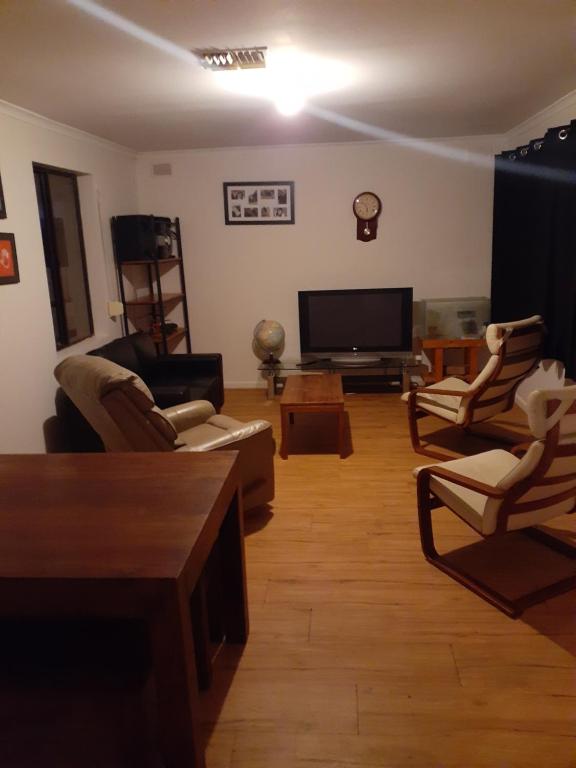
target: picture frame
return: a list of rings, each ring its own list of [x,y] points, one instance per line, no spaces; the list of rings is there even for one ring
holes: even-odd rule
[[[0,233],[0,285],[7,284],[12,284],[20,282],[17,258],[14,234],[10,233]]]
[[[2,184],[1,175],[0,177],[0,219],[4,219],[7,218],[7,214],[4,194]]]
[[[283,225],[295,223],[294,204],[294,181],[239,181],[223,183],[225,218],[225,225]]]

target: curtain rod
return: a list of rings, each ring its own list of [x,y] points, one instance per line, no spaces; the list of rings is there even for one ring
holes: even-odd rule
[[[543,148],[545,141],[557,139],[564,142],[570,134],[572,128],[576,128],[576,120],[572,120],[570,124],[549,129],[543,137],[531,140],[528,144],[519,146],[514,149],[504,150],[495,157],[513,161],[527,156],[530,151],[539,151]]]

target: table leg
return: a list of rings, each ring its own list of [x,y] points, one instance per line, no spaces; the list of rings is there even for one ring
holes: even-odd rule
[[[338,432],[339,452],[340,458],[344,458],[345,448],[345,413],[343,409],[338,411]]]
[[[466,349],[467,365],[467,378],[468,382],[472,382],[476,377],[478,373],[478,347],[470,347]]]
[[[288,445],[290,422],[288,409],[281,405],[281,436],[280,457],[286,460],[288,453]]]
[[[410,372],[406,367],[402,367],[402,392],[404,393],[410,391]]]
[[[167,584],[160,607],[152,618],[150,628],[154,672],[156,683],[162,747],[167,768],[205,768],[204,749],[198,719],[200,709],[193,640],[190,616],[189,599],[179,582],[174,581]]]
[[[267,384],[267,399],[273,399],[275,394],[275,374],[270,372],[266,374]]]
[[[434,360],[433,373],[435,382],[439,382],[443,379],[444,369],[444,350],[441,348],[434,348]]]
[[[249,628],[248,605],[247,600],[243,521],[243,514],[240,493],[236,492],[220,530],[219,538],[221,557],[222,591],[224,603],[224,621],[226,641],[232,643],[245,643],[248,636]]]
[[[204,571],[197,584],[190,599],[190,604],[192,620],[192,624],[198,680],[199,690],[206,690],[211,686],[213,674],[210,651],[209,620],[206,587],[206,575]]]

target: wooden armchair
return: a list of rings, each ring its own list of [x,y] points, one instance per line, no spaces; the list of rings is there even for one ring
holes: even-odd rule
[[[418,420],[429,415],[434,415],[464,429],[491,418],[512,408],[516,389],[519,384],[537,365],[540,359],[544,328],[541,316],[534,316],[524,320],[489,325],[486,332],[486,342],[491,355],[483,369],[471,384],[455,377],[451,377],[427,387],[420,387],[401,396],[408,404],[409,431],[413,448],[416,452],[436,458],[444,459],[448,457],[422,445],[418,430]]]
[[[446,555],[440,556],[435,548],[431,512],[438,507],[446,506],[483,537],[501,536],[511,531],[523,530],[537,540],[571,558],[576,558],[576,550],[563,541],[534,527],[557,516],[572,513],[576,510],[576,385],[554,390],[536,390],[529,396],[527,410],[530,428],[535,440],[521,448],[522,458],[504,450],[496,450],[417,469],[418,507],[421,543],[424,554],[428,561],[512,617],[516,617],[529,606],[576,587],[576,565],[571,576],[514,600],[507,598],[471,575],[458,570]]]

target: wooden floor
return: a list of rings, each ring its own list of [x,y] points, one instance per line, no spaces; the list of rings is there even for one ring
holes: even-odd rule
[[[251,625],[250,639],[241,657],[226,649],[219,659],[214,687],[203,698],[208,768],[567,768],[576,766],[576,593],[534,607],[514,622],[425,562],[419,549],[413,467],[428,462],[410,450],[405,409],[396,393],[346,396],[351,438],[347,459],[319,451],[336,451],[336,428],[320,416],[296,417],[294,455],[276,461],[277,495],[269,511],[248,518],[246,543]],[[244,419],[267,418],[280,437],[278,401],[266,401],[263,391],[227,391],[225,413]],[[441,548],[464,547],[474,539],[468,528],[443,510],[437,512]],[[505,578],[515,559],[504,550],[495,576]],[[541,560],[537,557],[527,565],[536,573]],[[559,521],[568,530],[570,517]],[[478,448],[470,439],[464,449]]]

